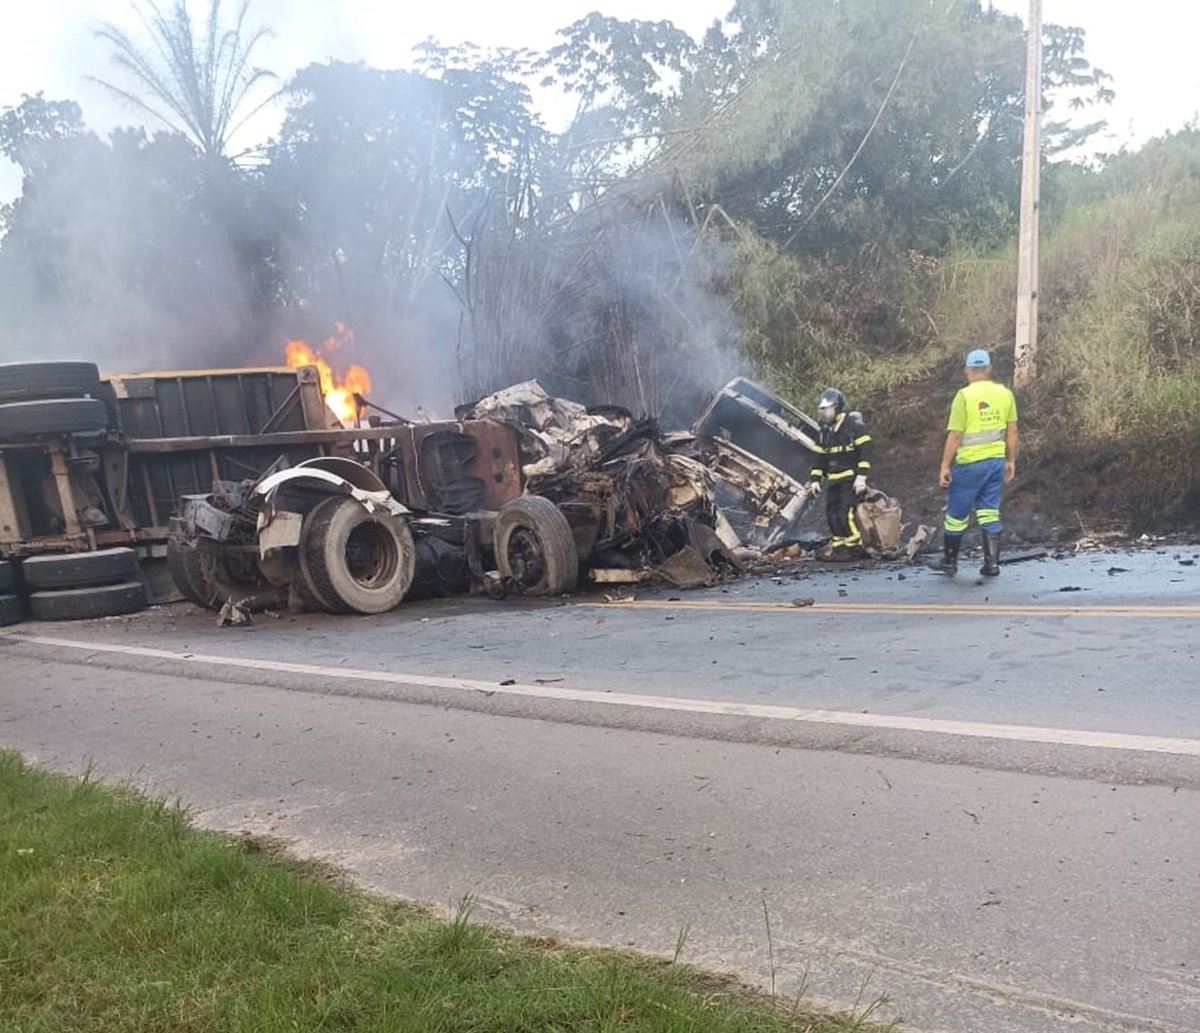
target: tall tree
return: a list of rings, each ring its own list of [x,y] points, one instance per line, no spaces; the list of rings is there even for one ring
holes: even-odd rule
[[[939,5],[920,0],[736,0],[725,22],[714,24],[698,43],[670,25],[589,16],[561,31],[565,41],[547,57],[556,78],[580,97],[583,116],[571,130],[582,153],[596,155],[609,144],[607,170],[617,179],[638,165],[679,178],[694,201],[715,203],[762,234],[814,254],[832,250],[844,258],[864,247],[937,252],[955,238],[1008,233],[1015,201],[1023,92],[1023,29],[1020,19],[975,0]],[[1056,102],[1073,110],[1112,98],[1102,74],[1084,59],[1082,30],[1046,26],[1045,88],[1048,108]],[[1076,146],[1099,126],[1053,122],[1045,133],[1050,149]],[[635,139],[652,143],[631,157]]]
[[[222,23],[222,0],[210,0],[201,32],[194,26],[185,0],[177,0],[168,8],[153,0],[146,0],[145,6],[131,4],[143,27],[142,39],[109,22],[97,29],[97,36],[109,45],[112,62],[127,81],[127,86],[99,78],[94,80],[128,103],[190,139],[209,158],[226,158],[232,137],[244,123],[271,100],[275,93],[262,97],[263,87],[276,77],[272,72],[252,65],[252,56],[269,33],[266,27],[251,28],[245,23],[252,0],[243,0],[231,24]]]

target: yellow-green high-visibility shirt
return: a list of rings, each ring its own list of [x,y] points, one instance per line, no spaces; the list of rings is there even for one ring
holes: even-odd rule
[[[955,463],[967,464],[987,459],[1004,458],[1006,453],[1006,434],[1008,424],[1018,421],[1015,399],[1010,389],[992,380],[980,380],[969,384],[958,391],[951,406],[947,430],[961,432],[963,436],[961,444],[956,453]]]

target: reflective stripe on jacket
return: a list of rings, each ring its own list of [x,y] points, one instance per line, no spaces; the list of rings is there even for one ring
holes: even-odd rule
[[[827,476],[830,483],[850,478],[860,474],[866,475],[870,471],[869,450],[871,438],[864,424],[855,414],[844,413],[830,426],[821,426],[818,438],[819,454],[815,456],[811,476],[817,479]]]

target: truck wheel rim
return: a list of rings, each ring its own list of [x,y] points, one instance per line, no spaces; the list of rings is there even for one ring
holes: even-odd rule
[[[506,550],[510,570],[515,581],[524,586],[536,585],[545,575],[545,565],[541,540],[530,528],[517,527],[509,537]]]
[[[382,525],[374,520],[356,525],[348,534],[345,548],[346,568],[355,582],[367,589],[377,588],[387,584],[396,572],[400,561],[399,550],[394,536]]]

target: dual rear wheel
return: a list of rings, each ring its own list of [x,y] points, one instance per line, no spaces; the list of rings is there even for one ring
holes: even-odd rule
[[[412,586],[415,574],[416,552],[412,531],[404,518],[385,512],[371,512],[353,498],[335,495],[316,504],[305,517],[292,569],[292,582],[305,603],[333,613],[379,614],[397,607]]]

